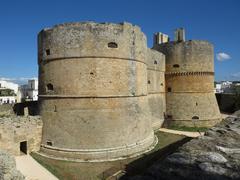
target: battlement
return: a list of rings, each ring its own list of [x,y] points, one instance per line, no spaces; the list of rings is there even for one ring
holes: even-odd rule
[[[208,75],[213,76],[214,74],[214,72],[166,72],[166,74],[165,72],[166,76],[210,76]]]
[[[141,28],[139,26],[135,25],[132,24],[128,22],[112,23],[106,22],[102,22],[98,23],[94,21],[84,21],[80,22],[70,22],[58,24],[54,25],[55,26],[45,28],[39,32],[44,31],[50,31],[57,28],[71,27],[72,28],[77,27],[81,27],[90,28],[100,26],[103,28],[107,29],[112,28],[122,28],[122,29],[130,27],[134,27],[140,30],[141,32]]]

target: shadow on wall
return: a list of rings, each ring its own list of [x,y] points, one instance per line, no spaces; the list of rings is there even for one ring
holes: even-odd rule
[[[26,111],[28,111],[28,115],[34,116],[39,115],[39,110],[38,101],[29,101],[21,103],[16,103],[13,108],[14,111],[16,115],[23,115],[25,114],[26,116]]]
[[[240,109],[240,95],[238,94],[224,94],[220,93],[222,94],[216,94],[216,97],[220,111],[226,113],[233,113],[238,110]]]
[[[171,154],[173,153],[180,147],[184,144],[192,139],[193,138],[187,137],[186,137],[181,140],[175,142],[157,151],[153,152],[138,159],[134,161],[129,164],[127,164],[125,168],[126,174],[119,179],[124,180],[132,179],[130,178],[135,176],[143,174],[148,171],[147,170],[147,169],[157,162],[162,161],[166,157]]]

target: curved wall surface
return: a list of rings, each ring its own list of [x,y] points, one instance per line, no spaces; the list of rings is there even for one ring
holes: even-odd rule
[[[164,115],[166,112],[166,106],[165,85],[165,56],[161,53],[157,51],[152,49],[148,49],[147,54],[147,63],[148,83],[148,101],[151,114],[151,116],[153,128],[155,130],[159,129],[162,125],[164,121]]]
[[[166,123],[179,126],[206,126],[204,127],[212,126],[218,122],[221,118],[214,91],[214,73],[213,50],[213,46],[206,41],[201,41],[191,40],[193,41],[179,42],[172,42],[164,43],[154,47],[157,50],[166,55],[166,87],[167,109],[167,115],[168,119]]]
[[[128,23],[116,24],[101,24],[90,22],[84,23],[71,23],[61,24],[49,29],[45,29],[40,32],[38,36],[39,89],[40,111],[44,122],[41,153],[49,157],[70,160],[104,161],[117,159],[136,155],[152,148],[154,140],[147,95],[147,68],[146,55],[147,49],[146,42],[146,38],[139,28]]]

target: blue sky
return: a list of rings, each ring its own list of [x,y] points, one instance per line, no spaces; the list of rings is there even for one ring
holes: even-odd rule
[[[152,48],[152,34],[159,31],[168,34],[172,39],[174,29],[178,27],[184,27],[186,31],[186,39],[196,39],[207,40],[214,44],[215,48],[215,66],[216,80],[240,80],[240,0],[234,0],[159,0],[89,0],[85,1],[81,0],[40,0],[1,0],[0,5],[0,78],[19,80],[24,80],[31,77],[37,77],[38,73],[37,62],[37,33],[42,29],[46,27],[50,27],[58,23],[90,20],[98,22],[119,22],[126,21],[140,26],[143,32],[147,35],[148,41],[148,46]]]

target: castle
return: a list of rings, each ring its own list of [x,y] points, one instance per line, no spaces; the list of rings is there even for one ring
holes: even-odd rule
[[[162,126],[187,126],[208,127],[212,126],[221,120],[220,114],[213,89],[214,75],[213,47],[209,42],[194,40],[186,41],[184,29],[177,29],[175,33],[175,40],[170,42],[167,35],[160,33],[154,34],[154,43],[152,49],[147,48],[146,37],[139,27],[126,22],[118,24],[106,23],[82,22],[84,23],[65,23],[41,31],[38,36],[39,91],[40,110],[43,121],[43,133],[40,153],[48,158],[61,159],[80,162],[85,161],[109,161],[136,156],[153,148],[159,139],[154,136],[154,131]]]

